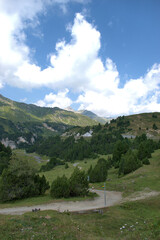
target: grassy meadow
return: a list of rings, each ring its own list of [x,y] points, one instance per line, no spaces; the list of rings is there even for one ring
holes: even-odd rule
[[[90,212],[83,214],[67,213],[60,213],[53,211],[47,211],[32,213],[27,213],[21,216],[8,216],[0,215],[0,239],[6,240],[11,239],[20,240],[24,239],[29,240],[33,239],[38,240],[78,240],[131,240],[160,240],[160,194],[159,196],[152,198],[134,202],[123,203],[119,206],[111,207],[103,210],[103,214]]]
[[[153,191],[160,191],[160,149],[154,152],[150,161],[151,165],[144,165],[132,173],[126,175],[126,176],[119,178],[118,175],[118,169],[111,168],[108,172],[108,177],[106,183],[106,190],[113,191],[118,191],[122,192],[124,197],[132,195],[136,192],[137,193],[140,191],[148,192]],[[58,177],[56,176],[61,176],[64,174],[69,178],[77,165],[81,170],[87,171],[92,164],[93,168],[97,162],[98,158],[96,159],[86,159],[82,161],[78,161],[73,163],[68,163],[69,168],[65,169],[65,165],[61,165],[56,167],[52,170],[45,172],[40,173],[40,175],[44,175],[51,185],[52,181]],[[55,201],[50,196],[48,191],[44,196],[40,196],[27,199],[19,200],[15,201],[11,203],[6,203],[0,204],[0,208],[16,206],[25,206],[25,205],[29,206],[37,204],[48,203]],[[48,157],[44,156],[39,156],[35,153],[31,154],[27,154],[22,150],[15,150],[14,152],[17,157],[27,160],[31,163],[33,167],[39,170],[41,166],[47,162]],[[89,186],[98,189],[103,189],[104,183],[94,183]],[[108,156],[101,155],[100,157],[108,158]],[[75,198],[75,200],[79,199],[82,200],[82,198]],[[65,199],[61,199],[60,201]]]
[[[107,190],[119,191],[123,192],[123,196],[127,196],[136,192],[141,191],[160,191],[160,149],[158,150],[157,150],[152,154],[152,158],[148,159],[150,160],[150,165],[143,165],[143,166],[132,173],[128,174],[127,175],[120,178],[118,176],[118,169],[111,168],[108,172],[108,178],[106,182],[106,186]],[[101,189],[101,183],[96,183],[95,182],[94,187],[98,189]]]
[[[64,240],[123,240],[160,240],[160,195],[137,201],[121,203],[123,204],[104,209],[102,214],[89,211],[83,214],[69,213],[61,213],[53,211],[47,211],[31,213],[27,213],[21,216],[8,216],[0,215],[0,239],[6,240],[11,239],[15,240],[22,239],[51,240],[49,239]],[[110,169],[108,173],[108,178],[106,182],[106,186],[107,190],[119,191],[123,192],[124,197],[132,195],[140,191],[143,192],[160,191],[160,150],[156,150],[152,155],[150,161],[151,165],[145,165],[134,172],[118,179],[117,169]],[[45,175],[50,184],[57,176],[61,176],[64,174],[69,178],[75,167],[75,163],[83,170],[87,171],[91,164],[94,166],[98,159],[86,159],[86,160],[68,164],[69,168],[65,170],[65,166],[59,166],[51,171],[42,173],[40,173]],[[56,200],[51,199],[49,192],[44,196],[43,196],[16,201],[12,203],[0,204],[0,208],[20,206],[28,206],[56,201],[61,201],[64,199]],[[37,169],[46,162],[48,158],[40,156],[41,162],[37,162],[36,154],[31,154],[27,155],[22,151],[16,150],[15,154],[30,160]],[[90,184],[98,189],[102,189],[103,183]],[[82,198],[78,200],[83,200]]]
[[[118,177],[118,169],[112,168],[108,171],[108,175],[106,183],[106,189],[112,191],[122,191],[125,197],[138,191],[160,191],[160,149],[155,151],[150,159],[150,165],[144,165],[132,173],[126,175],[122,177]],[[73,163],[68,162],[69,168],[65,169],[65,165],[61,165],[56,167],[52,170],[45,172],[40,173],[40,175],[44,175],[51,185],[53,180],[57,178],[57,176],[62,176],[64,173],[69,178],[77,165],[81,170],[87,171],[92,164],[93,168],[97,162],[99,158],[95,159],[86,159],[82,161],[77,161]],[[32,165],[38,170],[39,170],[41,166],[47,162],[48,157],[44,156],[39,156],[36,154],[27,154],[22,150],[16,150],[15,152],[17,157],[22,157],[27,160],[29,160]],[[95,184],[90,184],[91,188],[92,186],[98,189],[102,189],[103,183],[93,183]],[[105,154],[98,157],[109,158]],[[41,158],[40,162],[37,162],[37,158]]]

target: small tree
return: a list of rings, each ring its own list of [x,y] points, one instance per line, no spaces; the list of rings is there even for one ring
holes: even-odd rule
[[[106,181],[107,176],[108,172],[109,166],[108,162],[105,159],[101,158],[100,158],[97,163],[93,169],[90,166],[90,169],[88,171],[90,179],[90,182],[94,183],[95,182],[101,182]]]
[[[113,156],[113,164],[115,168],[118,168],[119,166],[120,161],[122,154],[124,154],[128,151],[129,147],[126,141],[122,140],[124,141],[118,140],[115,145],[114,147]]]
[[[65,163],[65,169],[69,168],[69,167],[68,163]]]
[[[70,191],[69,182],[65,175],[61,176],[63,177],[57,177],[52,183],[51,187],[51,191],[50,193],[53,198],[62,198],[62,197],[66,198],[70,196]]]
[[[48,163],[47,161],[47,164],[41,166],[40,172],[49,171],[55,167],[56,166],[60,165],[64,165],[64,163],[60,160],[54,157],[52,157],[49,161]]]
[[[134,171],[140,167],[142,166],[142,164],[140,160],[138,158],[136,153],[131,150],[129,150],[126,154],[122,155],[119,168],[119,175],[124,175]]]
[[[46,190],[50,188],[48,180],[47,182],[46,179],[44,175],[41,177],[39,175],[35,175],[34,178],[35,189],[37,190],[37,195],[42,195],[44,194]]]
[[[84,196],[88,194],[89,183],[88,182],[87,177],[84,171],[80,171],[78,167],[76,167],[69,180],[70,184],[70,196]]]
[[[158,128],[154,122],[153,127],[153,129],[155,130],[159,129]]]
[[[49,184],[46,180],[44,176],[40,177],[41,176],[36,175],[36,170],[31,167],[27,161],[23,161],[14,157],[13,158],[10,162],[8,169],[4,169],[0,181],[0,200],[4,202],[7,201],[26,198],[29,197],[40,195],[45,193],[45,191],[49,188]]]
[[[151,157],[151,153],[154,149],[149,148],[151,147],[151,143],[148,147],[147,141],[143,141],[145,142],[141,142],[139,145],[138,150],[138,154],[137,152],[138,156],[138,157],[141,161],[146,158],[150,158]]]
[[[4,169],[7,168],[8,168],[9,162],[11,160],[12,152],[10,148],[11,147],[5,147],[0,141],[0,175],[1,175]]]
[[[143,164],[146,165],[150,165],[150,162],[148,158],[144,158],[142,161]]]

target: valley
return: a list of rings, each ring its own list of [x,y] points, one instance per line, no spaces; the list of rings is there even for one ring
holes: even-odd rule
[[[144,166],[132,173],[121,178],[117,177],[116,170],[113,168],[109,170],[105,188],[108,190],[121,192],[124,200],[119,204],[105,208],[103,208],[102,214],[98,212],[89,211],[82,213],[77,213],[67,212],[62,213],[50,210],[42,211],[46,208],[41,207],[44,202],[46,207],[51,205],[59,207],[60,211],[61,202],[63,203],[64,199],[54,200],[49,197],[48,193],[44,196],[15,201],[12,203],[6,203],[0,204],[0,209],[11,208],[28,206],[29,212],[20,216],[12,215],[0,215],[0,226],[1,228],[0,237],[6,239],[12,236],[12,239],[26,239],[30,238],[41,239],[47,238],[63,239],[67,238],[72,239],[136,239],[159,239],[160,234],[159,230],[160,208],[160,186],[159,182],[160,164],[160,150],[156,150],[152,155],[150,160],[151,164],[147,166]],[[53,178],[56,178],[55,174],[60,175],[64,174],[69,176],[75,167],[74,164],[69,163],[69,168],[65,170],[64,166],[58,166],[50,172],[46,172],[46,178],[51,182]],[[85,159],[86,160],[75,162],[85,171],[93,160],[95,164],[97,160]],[[31,154],[25,154],[22,150],[20,151],[16,150],[17,156],[25,156],[26,159],[31,159]],[[103,193],[103,183],[90,184],[90,187],[99,188]],[[77,201],[83,201],[85,200],[76,198],[72,200],[68,198],[66,205],[72,201],[79,205]],[[35,207],[40,207],[40,211],[33,213],[32,210]],[[31,162],[37,164],[36,160],[32,154],[33,158]],[[47,162],[47,158],[43,158],[43,162]],[[154,192],[158,193],[154,195],[150,194]],[[38,163],[37,168],[42,164]],[[93,201],[88,199],[87,202]],[[103,197],[102,193],[102,201],[104,201]],[[41,227],[43,227],[43,231],[41,231]],[[134,201],[129,201],[133,198]],[[137,198],[141,195],[141,198]]]
[[[0,208],[0,239],[7,239],[92,239],[140,239],[159,240],[160,234],[159,222],[160,214],[160,113],[147,113],[128,116],[121,116],[103,124],[79,113],[56,108],[44,108],[15,102],[0,96],[0,131],[1,135],[0,162],[1,175],[0,179],[1,197]],[[78,182],[75,189],[80,189],[84,184],[87,191],[83,194],[75,193],[69,189],[79,179],[83,179],[83,184]],[[56,198],[51,195],[53,189],[53,183],[61,183],[62,185],[57,186],[62,195]],[[106,186],[106,207],[104,203],[104,182]],[[68,197],[63,196],[64,190],[69,187]],[[14,146],[12,151],[3,145]],[[25,181],[31,184],[29,191]],[[5,184],[8,184],[7,191],[4,191]],[[42,209],[33,213],[32,209]],[[43,225],[43,232],[39,229]],[[11,187],[12,181],[16,183]],[[13,180],[9,179],[13,174]],[[90,117],[95,115],[89,113]],[[8,190],[12,192],[7,195]],[[64,186],[63,190],[59,188]]]

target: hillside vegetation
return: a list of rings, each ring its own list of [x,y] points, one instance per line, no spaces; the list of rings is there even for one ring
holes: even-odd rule
[[[27,213],[21,216],[6,216],[0,215],[0,225],[1,229],[0,236],[1,239],[61,239],[72,239],[70,240],[91,239],[95,240],[106,239],[110,240],[118,239],[123,240],[138,239],[159,240],[160,236],[160,195],[132,202],[126,202],[120,205],[104,209],[102,214],[91,212],[82,214],[74,213],[59,213],[52,211],[42,211],[34,213]],[[115,190],[122,191],[124,196],[131,197],[144,196],[146,192],[160,191],[159,177],[160,169],[160,150],[156,150],[150,159],[150,165],[143,166],[134,172],[120,178],[117,177],[116,169],[113,168],[108,171],[108,179],[106,183],[107,190]],[[56,201],[46,197],[38,197],[25,200],[23,200],[7,204],[1,204],[0,207],[4,207],[34,205],[37,203],[52,202]],[[65,169],[65,166],[57,166],[54,170],[45,173],[46,178],[52,182],[53,179],[64,174],[68,176],[72,173],[75,167],[73,164],[69,163],[69,168]],[[86,171],[91,163],[96,164],[97,159],[87,159],[81,162],[77,162],[79,167]],[[95,184],[90,185],[103,190],[103,183]],[[22,158],[23,152],[17,152]]]
[[[56,107],[54,108],[41,107],[31,104],[27,104],[13,101],[4,97],[0,94],[0,115],[2,118],[9,119],[14,122],[26,122],[31,121],[38,122],[36,121],[43,122],[47,121],[50,122],[61,123],[69,125],[73,125],[83,126],[95,124],[96,122],[88,117],[86,117],[77,113],[67,111]]]
[[[135,136],[140,135],[144,133],[146,133],[149,138],[158,139],[160,138],[160,112],[156,112],[154,113],[144,113],[133,115],[128,116],[120,117],[116,119],[111,120],[111,126],[117,128],[125,128],[123,132],[127,134],[125,135],[133,135]]]
[[[19,147],[23,146],[24,148],[27,143],[32,144],[38,137],[51,136],[56,134],[60,134],[72,126],[84,126],[97,124],[97,122],[93,120],[86,116],[77,113],[66,111],[57,107],[53,108],[39,107],[35,105],[16,102],[6,98],[0,95],[0,140],[5,139],[14,141],[14,144],[19,146]]]

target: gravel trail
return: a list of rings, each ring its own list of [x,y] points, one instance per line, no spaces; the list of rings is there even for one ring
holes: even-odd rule
[[[21,215],[27,212],[29,212],[33,211],[31,210],[36,208],[42,210],[55,210],[61,212],[67,211],[71,212],[84,211],[88,210],[92,210],[100,208],[112,206],[121,202],[122,198],[122,193],[120,192],[110,191],[106,191],[106,206],[104,206],[104,191],[100,190],[94,190],[99,196],[91,200],[79,201],[66,201],[55,203],[53,203],[38,205],[27,207],[28,206],[20,207],[8,208],[0,209],[0,214],[13,215]]]

